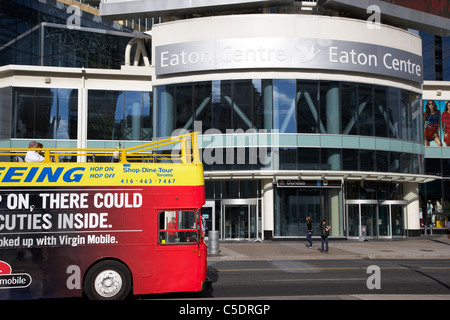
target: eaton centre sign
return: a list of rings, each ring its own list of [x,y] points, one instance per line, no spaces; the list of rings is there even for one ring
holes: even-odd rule
[[[423,79],[422,57],[406,51],[388,47],[365,43],[337,40],[297,38],[238,38],[236,39],[223,39],[156,46],[156,57],[155,61],[156,75],[163,75],[188,72],[242,69],[272,69],[276,68],[337,70],[390,76],[421,83]]]

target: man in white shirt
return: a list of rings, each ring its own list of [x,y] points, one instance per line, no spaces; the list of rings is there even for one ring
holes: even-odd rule
[[[31,150],[27,152],[25,158],[25,162],[42,162],[44,159],[44,157],[40,155],[37,151]],[[29,148],[33,149],[35,148],[39,148],[39,143],[35,141],[31,141],[29,144]]]

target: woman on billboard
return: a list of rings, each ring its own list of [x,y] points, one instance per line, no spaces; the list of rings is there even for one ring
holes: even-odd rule
[[[439,146],[443,146],[442,145],[439,135],[440,123],[440,113],[435,102],[433,100],[429,100],[425,106],[424,119],[424,130],[425,146],[430,146],[430,142],[433,141]]]
[[[444,110],[442,113],[441,120],[444,138],[444,143],[445,141],[446,146],[450,146],[450,101],[446,101]]]

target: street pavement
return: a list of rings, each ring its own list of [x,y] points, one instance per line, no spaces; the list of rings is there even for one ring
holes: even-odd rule
[[[259,242],[219,242],[219,252],[215,254],[208,253],[208,261],[247,260],[289,260],[340,259],[450,259],[450,238],[446,235],[425,235],[418,237],[413,237],[404,239],[372,240],[361,242],[357,240],[337,240],[329,239],[329,244],[330,254],[321,253],[321,239],[313,239],[314,246],[312,249],[308,249],[306,241],[278,241],[278,240]]]

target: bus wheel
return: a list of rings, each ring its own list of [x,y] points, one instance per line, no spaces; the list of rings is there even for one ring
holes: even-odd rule
[[[109,260],[105,261],[102,261],[94,265],[87,273],[84,284],[84,290],[88,298],[94,300],[120,300],[124,299],[129,295],[131,288],[131,275],[127,267],[121,263],[116,261]]]

